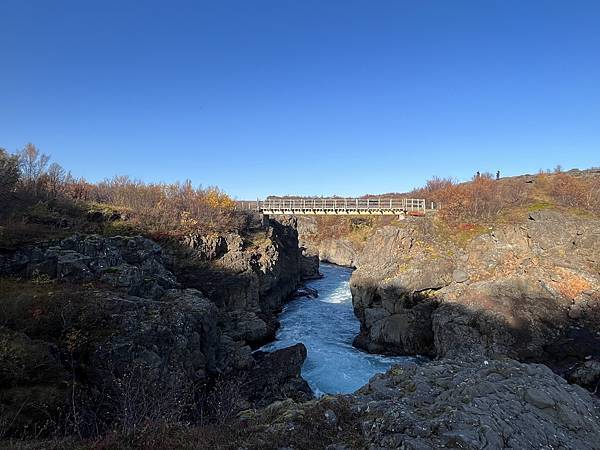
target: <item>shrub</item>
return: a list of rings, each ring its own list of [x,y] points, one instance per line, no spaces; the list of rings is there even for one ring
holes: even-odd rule
[[[562,206],[578,208],[582,208],[594,212],[600,212],[600,177],[592,177],[588,178],[576,177],[563,173],[559,173],[552,178],[550,185],[550,193],[554,200]]]
[[[514,208],[519,207],[531,201],[530,194],[531,187],[522,180],[514,178],[495,180],[492,174],[485,173],[473,178],[470,182],[462,183],[457,183],[451,179],[436,177],[428,181],[424,188],[414,190],[410,195],[419,198],[425,198],[428,202],[435,202],[440,208],[440,217],[448,223],[454,224],[463,223],[485,223],[490,222]]]
[[[122,175],[96,184],[90,183],[82,178],[75,178],[57,163],[51,163],[48,155],[42,153],[32,144],[28,144],[13,156],[0,148],[0,203],[8,203],[10,195],[17,195],[9,208],[2,210],[7,219],[13,213],[12,223],[18,223],[23,220],[17,215],[39,202],[57,202],[63,205],[70,203],[74,205],[93,202],[103,204],[119,210],[132,228],[153,235],[171,235],[220,231],[240,231],[248,225],[248,219],[244,213],[236,211],[234,201],[217,187],[194,187],[188,179],[182,183],[144,183]]]
[[[130,219],[149,232],[169,232],[185,234],[200,231],[229,231],[239,229],[245,224],[245,219],[235,211],[233,200],[223,192],[216,187],[202,188],[193,188],[191,181],[187,180],[183,183],[166,184],[162,183],[151,183],[147,184],[124,176],[120,176],[103,182],[91,188],[96,201],[113,205],[124,209],[129,213]]]

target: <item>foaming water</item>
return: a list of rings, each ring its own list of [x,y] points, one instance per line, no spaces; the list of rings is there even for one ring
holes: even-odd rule
[[[320,269],[325,278],[309,282],[308,286],[318,290],[320,296],[316,299],[300,298],[287,303],[280,317],[281,326],[276,336],[277,340],[260,349],[266,351],[271,351],[289,346],[301,342],[306,346],[308,354],[302,369],[302,375],[317,395],[328,393],[350,393],[364,385],[376,373],[385,372],[391,365],[416,360],[409,357],[390,357],[369,354],[352,347],[352,341],[359,331],[360,325],[353,312],[349,281],[352,270],[334,265],[322,263]]]

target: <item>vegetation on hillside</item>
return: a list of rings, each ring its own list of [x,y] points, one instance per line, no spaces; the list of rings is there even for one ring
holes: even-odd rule
[[[497,179],[491,174],[486,173],[477,175],[469,182],[460,183],[450,178],[434,177],[426,182],[425,186],[404,194],[396,193],[365,196],[386,198],[401,197],[424,198],[429,206],[433,202],[438,209],[435,217],[436,229],[461,241],[467,240],[493,225],[499,223],[517,223],[528,218],[526,213],[543,209],[558,209],[581,215],[600,215],[600,170],[578,171],[564,172],[559,167],[553,171],[540,171],[539,174]],[[315,241],[344,238],[349,240],[359,247],[374,230],[383,226],[398,221],[394,216],[382,216],[343,218],[336,216],[325,217],[321,216],[316,218],[317,231],[313,237]]]
[[[535,176],[514,177],[496,180],[491,174],[476,175],[469,183],[458,183],[448,178],[433,178],[426,183],[425,187],[413,190],[410,195],[420,198],[424,198],[441,206],[440,217],[450,224],[466,223],[483,224],[498,220],[512,221],[519,220],[514,214],[524,208],[528,209],[552,208],[575,209],[592,214],[600,214],[600,173],[596,176],[579,171],[566,173],[557,168],[554,173],[541,171]]]
[[[169,236],[196,232],[231,231],[243,229],[247,223],[247,215],[235,210],[235,202],[217,187],[194,187],[188,179],[182,183],[147,183],[124,176],[119,176],[96,183],[91,183],[82,178],[76,178],[58,164],[50,161],[50,157],[42,153],[32,144],[28,144],[14,155],[0,148],[0,244],[5,245],[16,244],[34,239],[60,236],[64,233],[76,231],[118,233],[136,232],[156,236]]]

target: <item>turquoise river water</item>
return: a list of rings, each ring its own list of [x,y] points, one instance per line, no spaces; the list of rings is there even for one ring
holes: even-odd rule
[[[416,360],[409,357],[391,357],[369,354],[352,347],[352,341],[359,331],[359,322],[353,312],[349,281],[352,270],[334,265],[322,263],[320,270],[324,278],[306,283],[310,287],[319,291],[318,299],[299,298],[287,303],[280,317],[281,326],[274,341],[260,349],[266,351],[271,351],[302,342],[307,348],[307,358],[302,369],[302,375],[317,395],[328,393],[350,393],[367,383],[370,378],[377,373],[384,372],[394,364]]]

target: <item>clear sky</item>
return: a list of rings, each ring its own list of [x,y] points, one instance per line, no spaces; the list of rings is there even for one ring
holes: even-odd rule
[[[348,195],[408,190],[434,175],[468,179],[476,170],[518,174],[561,165],[566,168],[600,166],[600,1],[592,1],[331,0],[147,1],[77,0],[0,0],[0,146],[14,151],[31,141],[76,175],[95,181],[120,173],[148,181],[171,181],[188,178],[199,185],[218,185],[237,198],[254,198],[274,194]]]

